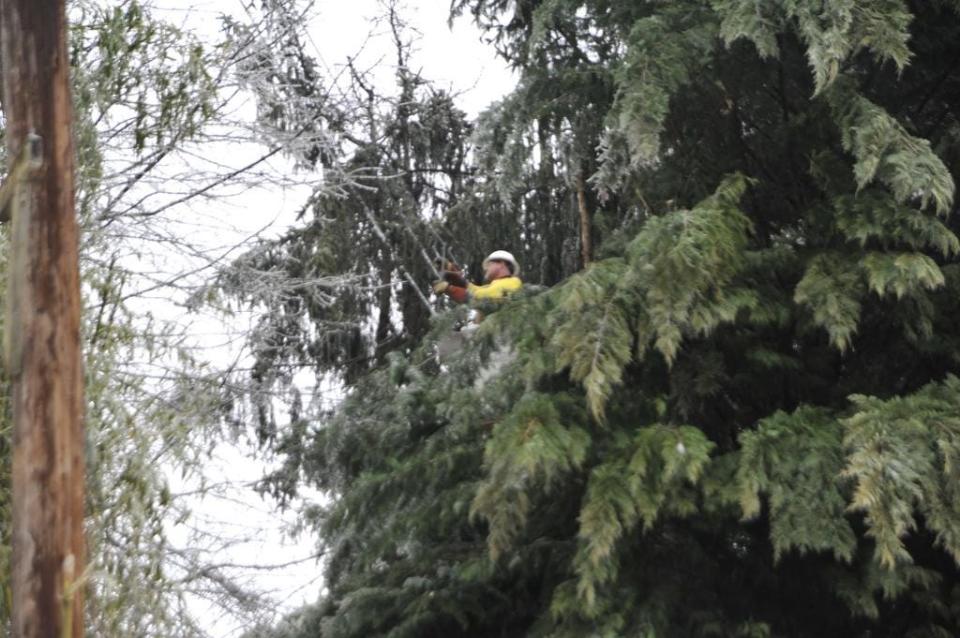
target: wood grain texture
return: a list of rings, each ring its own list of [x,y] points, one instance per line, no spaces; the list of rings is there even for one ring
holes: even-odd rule
[[[20,182],[12,209],[12,258],[7,295],[11,347],[6,365],[11,378],[14,425],[13,508],[12,630],[14,638],[83,638],[83,591],[74,585],[86,566],[83,529],[84,502],[83,379],[80,346],[80,300],[77,227],[74,208],[74,157],[71,102],[65,38],[66,26],[64,0],[0,0],[0,49],[3,71],[3,99],[8,157],[18,157],[21,145],[31,132],[43,138],[43,164]]]

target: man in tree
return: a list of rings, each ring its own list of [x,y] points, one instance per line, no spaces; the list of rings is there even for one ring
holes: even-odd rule
[[[445,263],[442,274],[442,279],[433,284],[433,289],[436,294],[445,294],[458,303],[464,303],[470,301],[501,300],[522,288],[522,282],[519,277],[519,264],[510,252],[503,250],[497,250],[490,254],[483,263],[485,285],[477,285],[467,281],[459,267],[449,262]]]

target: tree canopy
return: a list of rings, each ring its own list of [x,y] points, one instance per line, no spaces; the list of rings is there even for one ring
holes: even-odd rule
[[[177,547],[168,536],[170,518],[190,516],[171,491],[166,471],[198,472],[215,441],[244,427],[277,465],[257,487],[288,507],[305,490],[319,490],[326,498],[300,512],[301,525],[317,535],[325,586],[316,601],[275,624],[252,629],[247,638],[491,636],[949,637],[960,634],[960,256],[955,186],[960,170],[960,3],[955,0],[650,0],[452,0],[451,20],[472,20],[518,76],[517,87],[472,119],[455,94],[416,69],[415,38],[397,2],[386,1],[378,24],[390,41],[391,88],[353,57],[338,75],[313,57],[301,2],[280,0],[243,4],[249,20],[222,19],[222,41],[212,47],[154,16],[138,1],[75,0],[71,52],[74,73],[87,358],[91,627],[98,636],[197,636],[204,632],[186,609],[189,591],[213,594],[230,613],[256,615],[258,600],[191,547]],[[233,183],[266,159],[283,156],[313,186],[290,229],[198,266],[217,273],[200,287],[146,275],[131,264],[152,245],[187,245],[172,231],[180,205]],[[522,262],[525,291],[483,310],[485,319],[457,353],[440,355],[469,311],[427,295],[437,255],[460,261],[475,279],[486,253],[507,248]],[[143,311],[143,293],[174,290],[182,307],[253,310],[249,368],[217,369],[189,346],[183,327]],[[241,127],[267,150],[247,167],[194,174],[190,145],[236,138]],[[256,101],[256,122],[238,124],[228,115],[234,90]],[[9,560],[7,489],[0,489],[0,571]],[[0,420],[0,486],[7,487],[10,443],[8,415]],[[331,385],[343,393],[334,407],[321,401]],[[163,168],[174,157],[188,166],[173,176]],[[9,600],[0,584],[0,628]],[[304,371],[315,394],[303,399]]]
[[[745,0],[624,3],[601,0],[458,0],[452,12],[473,18],[520,75],[518,87],[475,122],[469,182],[438,223],[478,229],[476,239],[457,248],[480,257],[491,239],[525,257],[532,282],[551,286],[522,295],[490,314],[458,357],[440,362],[435,350],[461,311],[435,318],[430,332],[380,356],[368,372],[350,380],[348,397],[332,415],[302,424],[290,443],[284,490],[307,484],[329,493],[330,504],[307,511],[324,548],[327,589],[319,601],[255,637],[359,636],[951,636],[959,632],[960,500],[957,466],[960,444],[957,305],[960,291],[955,186],[960,164],[960,5],[954,2],[756,2]],[[586,207],[597,246],[593,262],[581,269],[582,228],[576,222]]]

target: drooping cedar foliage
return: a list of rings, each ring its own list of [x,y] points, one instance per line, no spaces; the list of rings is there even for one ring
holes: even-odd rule
[[[952,636],[960,632],[960,322],[960,276],[954,184],[960,165],[960,5],[954,2],[751,0],[662,2],[461,0],[453,8],[475,18],[521,74],[519,87],[478,123],[480,173],[456,214],[512,210],[519,220],[532,218],[583,170],[590,178],[589,208],[602,241],[598,261],[546,291],[513,300],[487,318],[458,359],[439,364],[433,350],[453,319],[441,320],[413,354],[401,353],[356,383],[333,419],[311,425],[296,453],[305,480],[333,496],[329,506],[311,513],[327,553],[327,595],[263,636]]]

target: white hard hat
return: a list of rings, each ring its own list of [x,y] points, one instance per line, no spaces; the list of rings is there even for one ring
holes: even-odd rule
[[[518,262],[510,252],[502,250],[498,250],[491,253],[483,262],[482,267],[486,269],[488,262],[497,260],[504,261],[510,264],[511,266],[512,275],[518,276],[520,271],[520,267]]]

